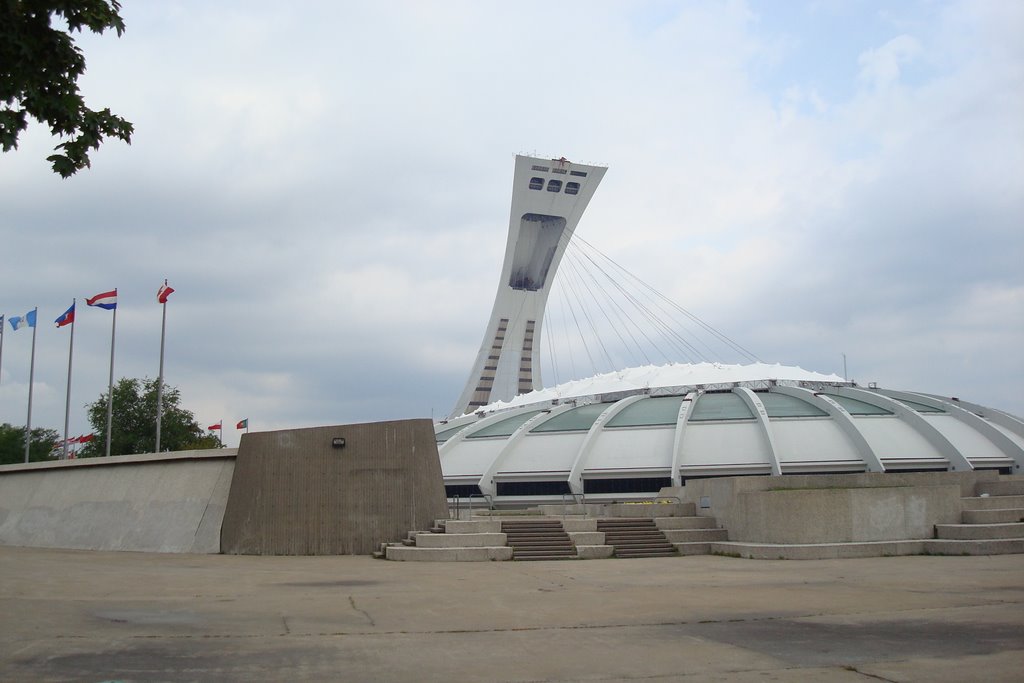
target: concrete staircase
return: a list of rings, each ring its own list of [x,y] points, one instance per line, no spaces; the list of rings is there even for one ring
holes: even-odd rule
[[[706,555],[712,552],[711,543],[728,541],[728,530],[717,527],[717,521],[712,517],[703,517],[695,516],[667,517],[654,518],[655,523],[669,542],[673,544],[678,554],[686,556],[695,555]]]
[[[963,511],[961,524],[936,524],[935,529],[935,539],[926,543],[924,551],[933,554],[995,554],[1024,553],[1024,478],[1008,478],[997,481],[977,482],[975,496],[962,498]]]
[[[512,559],[517,561],[534,560],[555,560],[576,559],[577,555],[576,548],[559,519],[545,518],[523,518],[501,520],[501,532],[505,534],[508,546],[512,547]]]
[[[803,543],[776,543],[728,540],[728,531],[720,528],[713,517],[696,515],[694,503],[608,504],[547,505],[523,511],[492,511],[467,520],[441,520],[428,532],[411,532],[403,542],[384,544],[377,556],[394,560],[449,561],[540,560],[624,558],[711,554],[760,559],[829,559],[923,554],[954,555],[1024,554],[1024,477],[1020,476],[987,477],[963,484],[951,494],[953,506],[942,518],[945,522],[960,519],[960,523],[941,523],[921,528],[921,536],[894,540]]]
[[[628,518],[624,519],[599,519],[596,526],[597,531],[605,534],[605,544],[614,547],[613,556],[621,558],[662,557],[679,555],[676,548],[658,527],[653,518]]]

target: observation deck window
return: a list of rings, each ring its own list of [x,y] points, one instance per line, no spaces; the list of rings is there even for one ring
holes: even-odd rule
[[[548,181],[547,190],[549,192],[560,192],[562,188],[562,181],[553,179]]]
[[[544,182],[543,178],[539,177],[531,177],[529,184],[529,189],[534,190],[542,190],[544,186]]]
[[[565,193],[569,195],[574,195],[578,194],[580,186],[578,182],[567,182],[565,188]]]

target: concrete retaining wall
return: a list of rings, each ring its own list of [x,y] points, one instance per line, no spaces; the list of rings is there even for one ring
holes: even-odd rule
[[[243,435],[224,517],[221,546],[224,553],[294,555],[343,554],[371,554],[384,542],[399,542],[411,530],[425,530],[447,515],[447,504],[432,421],[417,419],[253,433]],[[344,439],[344,447],[333,447],[334,439]]]
[[[687,481],[686,487],[671,489],[673,494],[696,504],[699,515],[715,517],[719,525],[728,529],[729,540],[758,543],[832,543],[926,539],[934,537],[934,524],[960,523],[961,496],[972,491],[976,481],[998,476],[989,472],[943,473],[821,475],[766,477],[735,477]]]
[[[211,450],[125,456],[0,466],[0,544],[97,550],[210,553],[220,553],[220,530],[235,463],[236,449]]]

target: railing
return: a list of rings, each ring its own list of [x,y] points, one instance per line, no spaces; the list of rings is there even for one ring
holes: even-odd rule
[[[489,510],[493,510],[493,501],[490,495],[481,493],[482,494],[471,494],[467,496],[456,495],[449,498],[449,503],[448,507],[449,515],[449,519],[462,519],[462,512],[464,503],[470,519],[473,517],[474,504],[473,503],[474,499],[482,499],[483,503],[481,507],[485,507]]]
[[[574,493],[570,492],[561,494],[562,504],[562,518],[565,519],[566,515],[566,498],[569,497],[572,501],[572,505],[586,505],[585,493]]]

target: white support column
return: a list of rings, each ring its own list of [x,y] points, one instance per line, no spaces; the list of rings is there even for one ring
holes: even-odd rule
[[[671,469],[671,478],[672,486],[677,487],[682,485],[682,480],[680,472],[682,461],[682,453],[685,433],[692,407],[700,392],[690,392],[682,400],[678,414],[673,444],[673,455]]]
[[[569,485],[572,493],[577,495],[584,494],[582,475],[586,465],[586,461],[592,450],[594,441],[600,433],[605,424],[627,407],[647,397],[644,395],[634,395],[614,403],[607,409],[599,415],[589,430],[576,454],[569,475]]]
[[[885,466],[857,427],[852,417],[840,404],[829,397],[803,388],[784,386],[780,385],[771,388],[770,392],[788,395],[803,400],[824,411],[834,420],[844,434],[850,439],[869,472],[885,472]]]
[[[768,447],[771,467],[773,475],[781,475],[782,471],[766,410],[763,404],[753,391],[744,387],[734,387],[731,392],[740,396],[751,409],[757,420]]]
[[[485,470],[478,483],[481,492],[493,497],[497,495],[494,477],[503,461],[507,458],[509,454],[528,433],[533,428],[551,417],[574,407],[572,404],[566,404],[538,414],[530,418],[511,434],[503,447]]]

